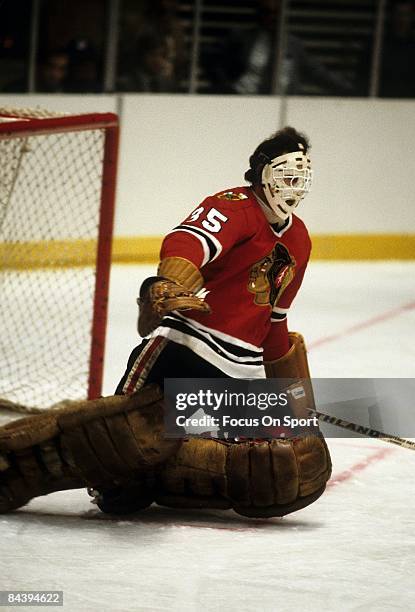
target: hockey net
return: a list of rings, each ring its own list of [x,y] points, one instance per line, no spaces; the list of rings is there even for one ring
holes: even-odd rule
[[[36,110],[0,108],[0,398],[32,406],[45,407],[64,399],[96,398],[101,393],[114,202],[118,131],[116,114],[106,113],[72,116]]]

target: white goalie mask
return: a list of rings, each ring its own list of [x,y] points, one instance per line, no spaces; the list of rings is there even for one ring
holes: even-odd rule
[[[311,161],[304,151],[299,150],[297,151],[281,155],[273,159],[267,164],[263,168],[261,177],[263,190],[269,205],[277,217],[283,221],[287,219],[292,213],[299,203],[310,190],[312,179]]]

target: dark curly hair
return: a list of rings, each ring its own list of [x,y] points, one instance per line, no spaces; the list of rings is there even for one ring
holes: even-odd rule
[[[288,153],[298,151],[300,147],[306,153],[310,147],[309,139],[303,134],[298,132],[292,127],[288,126],[276,132],[271,136],[259,144],[249,159],[250,167],[244,175],[245,180],[253,184],[260,184],[262,170],[265,164],[269,163],[275,157]]]

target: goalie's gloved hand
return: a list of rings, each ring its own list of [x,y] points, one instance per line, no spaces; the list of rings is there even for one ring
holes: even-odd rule
[[[145,284],[140,291],[140,296],[137,301],[139,307],[138,330],[141,337],[146,336],[160,324],[162,318],[169,313],[175,310],[187,310],[192,309],[207,313],[211,311],[209,305],[205,302],[203,298],[199,297],[193,292],[187,289],[182,285],[175,282],[157,277],[153,277],[150,279],[146,279]]]
[[[170,280],[164,279],[152,284],[149,290],[149,299],[152,304],[155,311],[158,315],[162,317],[174,310],[185,310],[192,309],[208,313],[210,312],[210,308],[203,298],[199,297],[193,292],[187,289],[182,285]]]
[[[167,257],[160,262],[158,269],[158,275],[146,279],[140,289],[140,296],[138,300],[139,309],[138,330],[141,336],[146,336],[158,326],[165,315],[175,310],[187,310],[191,309],[206,313],[212,312],[210,307],[199,294],[203,286],[203,277],[200,271],[192,262],[180,257]]]

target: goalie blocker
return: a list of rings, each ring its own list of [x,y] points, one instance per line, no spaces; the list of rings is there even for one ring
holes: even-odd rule
[[[284,440],[231,442],[212,439],[194,439],[182,441],[164,439],[162,393],[157,387],[149,385],[133,395],[109,397],[91,401],[74,402],[60,410],[51,408],[44,413],[16,421],[0,428],[0,512],[8,512],[25,504],[34,497],[65,489],[90,487],[101,491],[96,501],[103,511],[118,513],[140,510],[154,502],[163,505],[181,508],[233,508],[237,513],[252,517],[282,516],[309,505],[323,493],[331,472],[330,456],[322,435],[312,435]],[[294,335],[292,348],[287,356],[267,366],[267,370],[274,376],[279,373],[278,362],[284,367],[284,375],[293,379],[294,367],[300,375],[304,364],[303,344],[299,335]]]

